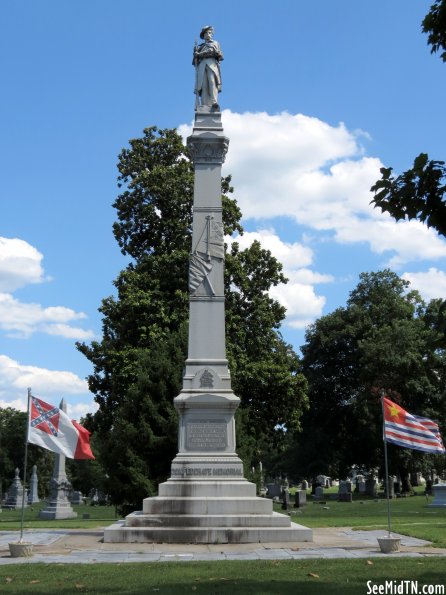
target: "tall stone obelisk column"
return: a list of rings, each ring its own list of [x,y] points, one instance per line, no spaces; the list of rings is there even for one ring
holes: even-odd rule
[[[187,142],[195,172],[193,212],[193,231],[189,272],[189,342],[182,391],[173,401],[179,414],[178,453],[172,462],[170,479],[159,485],[159,496],[144,499],[142,511],[130,514],[125,520],[106,529],[103,542],[229,543],[279,541],[305,541],[313,539],[311,530],[291,522],[288,516],[272,512],[272,500],[256,497],[256,486],[243,478],[243,464],[235,452],[236,446],[234,415],[240,400],[232,391],[225,346],[224,252],[221,191],[221,169],[229,143],[223,132],[220,109],[217,101],[220,78],[219,63],[223,58],[219,44],[212,40],[212,27],[204,27],[201,33],[204,43],[194,49],[197,99],[193,131]]]

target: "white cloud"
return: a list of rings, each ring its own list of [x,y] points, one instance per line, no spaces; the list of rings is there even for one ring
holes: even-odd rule
[[[95,413],[98,409],[98,405],[93,401],[86,403],[81,403],[73,404],[67,403],[67,413],[70,418],[78,420],[83,417],[88,413]]]
[[[312,285],[290,282],[288,284],[270,288],[270,296],[276,299],[287,309],[287,315],[286,324],[293,328],[304,328],[311,323],[322,314],[322,310],[326,300],[324,296],[317,296]]]
[[[284,266],[283,272],[289,280],[287,284],[280,284],[270,289],[270,295],[285,307],[287,311],[285,324],[294,328],[304,328],[322,314],[322,310],[325,303],[325,297],[316,294],[313,285],[317,283],[328,283],[333,281],[332,276],[322,274],[312,271],[306,267],[312,264],[313,252],[309,247],[297,242],[293,243],[287,243],[280,239],[274,229],[260,229],[256,232],[246,232],[241,236],[224,239],[229,244],[233,241],[238,242],[241,249],[246,249],[256,240],[260,241],[262,247],[270,251]]]
[[[273,228],[267,229],[260,229],[255,232],[244,232],[243,236],[238,235],[232,238],[226,237],[225,240],[229,245],[233,240],[237,242],[242,250],[247,249],[255,240],[259,241],[264,249],[268,250],[287,268],[291,269],[297,267],[306,266],[312,263],[313,257],[313,251],[308,247],[298,242],[292,243],[287,243],[281,240]]]
[[[433,267],[428,270],[429,271],[411,273],[407,272],[402,275],[402,277],[411,283],[411,288],[418,290],[424,299],[428,300],[440,298],[444,300],[446,297],[446,273]]]
[[[88,386],[86,381],[69,371],[60,371],[22,364],[5,355],[0,355],[0,406],[5,407],[9,406],[22,410],[26,409],[26,402],[27,388],[32,388],[33,394],[38,397],[52,399],[57,406],[63,396],[68,401],[67,395],[88,395]]]
[[[93,337],[92,331],[84,330],[80,328],[72,327],[66,324],[71,321],[85,319],[86,315],[81,312],[76,312],[70,308],[62,307],[53,307],[43,308],[41,305],[33,303],[23,303],[16,299],[12,295],[5,293],[0,293],[0,329],[6,331],[9,336],[27,338],[36,332],[41,332],[73,339],[85,340]]]
[[[4,291],[11,292],[28,284],[33,283],[39,283],[44,281],[44,272],[41,264],[43,256],[38,250],[22,239],[0,237],[0,291]]]
[[[300,114],[234,113],[226,109],[222,115],[224,129],[231,142],[223,172],[232,174],[236,191],[235,195],[245,219],[261,220],[288,217],[313,230],[331,232],[335,241],[341,243],[367,243],[374,253],[387,255],[389,265],[399,267],[408,262],[443,258],[446,254],[446,242],[419,222],[397,222],[371,205],[372,194],[369,189],[380,177],[381,162],[378,158],[366,156],[360,141],[368,135],[360,130],[350,131],[342,124],[332,126],[316,118]],[[191,126],[180,126],[180,132],[186,137],[191,131]]]

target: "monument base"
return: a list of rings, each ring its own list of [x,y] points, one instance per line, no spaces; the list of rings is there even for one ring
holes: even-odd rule
[[[59,520],[66,519],[77,518],[78,514],[73,510],[70,504],[57,502],[49,502],[45,509],[39,512],[39,518],[47,520]]]
[[[273,512],[271,500],[256,496],[256,485],[244,479],[233,478],[225,480],[170,479],[159,486],[159,496],[145,499],[143,503],[143,510],[128,515],[125,520],[114,524],[104,530],[104,543],[196,543],[204,544],[313,541],[312,530],[291,522],[289,516]]]

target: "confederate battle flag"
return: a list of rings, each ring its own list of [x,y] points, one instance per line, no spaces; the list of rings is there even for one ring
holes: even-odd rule
[[[31,395],[30,409],[28,433],[28,442],[38,445],[51,451],[73,459],[95,459],[90,447],[89,437],[91,433],[74,420],[70,420],[64,411],[59,407],[55,407]]]

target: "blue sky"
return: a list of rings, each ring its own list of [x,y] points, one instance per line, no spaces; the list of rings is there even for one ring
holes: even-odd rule
[[[318,4],[300,0],[199,2],[132,0],[3,0],[0,42],[0,169],[2,176],[0,191],[0,406],[24,407],[27,387],[51,402],[64,397],[74,418],[91,409],[92,398],[84,381],[92,367],[74,347],[75,340],[90,340],[101,336],[100,301],[114,291],[112,281],[126,264],[112,235],[118,153],[147,126],[178,127],[186,135],[192,122],[194,101],[191,56],[193,44],[203,25],[213,24],[224,53],[222,105],[224,129],[231,141],[224,173],[231,173],[247,231],[241,245],[259,238],[284,264],[290,283],[273,293],[290,311],[282,333],[297,349],[304,341],[304,325],[344,304],[360,273],[390,267],[410,280],[426,299],[446,295],[446,242],[417,222],[397,224],[370,207],[370,186],[379,176],[379,166],[394,166],[396,173],[408,168],[421,150],[436,159],[446,158],[444,108],[446,97],[446,66],[430,51],[420,25],[431,1],[381,0],[370,2],[321,0]]]

